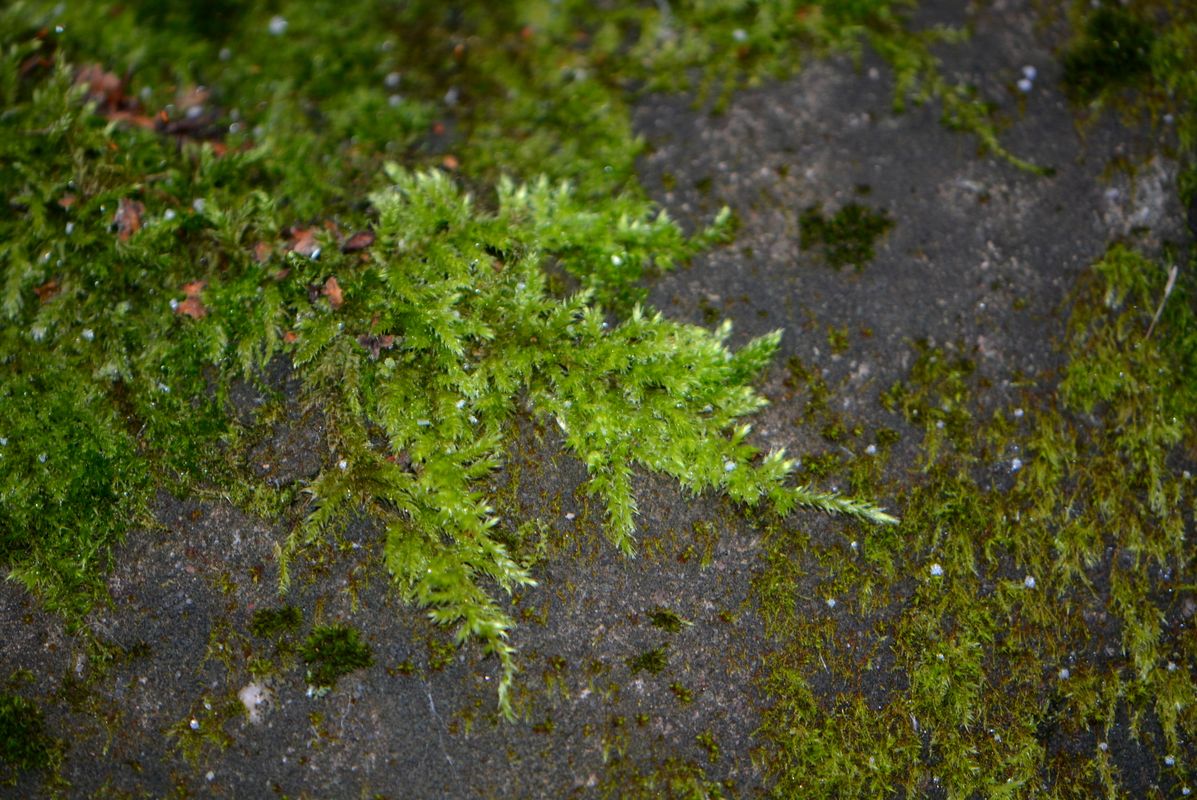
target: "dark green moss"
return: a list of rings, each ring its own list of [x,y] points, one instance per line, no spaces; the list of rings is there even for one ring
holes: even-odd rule
[[[679,616],[676,612],[666,608],[659,608],[649,612],[649,620],[652,625],[669,633],[677,633],[684,627],[693,624]]]
[[[62,744],[46,732],[42,712],[36,704],[18,695],[2,692],[0,696],[0,783],[10,782],[14,783],[21,774],[30,771],[53,770],[62,758]]]
[[[850,265],[857,270],[863,269],[874,257],[876,241],[893,227],[893,220],[883,211],[877,211],[853,202],[845,205],[831,217],[825,217],[821,205],[810,206],[799,216],[800,243],[803,250],[818,250],[827,264],[837,269]]]
[[[373,664],[371,648],[362,639],[355,629],[340,625],[316,626],[305,641],[300,651],[301,657],[307,665],[306,679],[309,685],[319,693],[325,692],[332,688],[340,677]]]
[[[286,605],[276,609],[259,609],[255,611],[252,617],[249,628],[253,635],[265,639],[274,639],[287,634],[293,634],[302,623],[302,613],[297,607]]]
[[[1130,85],[1151,71],[1151,52],[1155,38],[1155,32],[1150,24],[1122,6],[1107,1],[1086,20],[1082,36],[1062,55],[1063,81],[1068,91],[1078,100],[1089,101],[1110,88]]]
[[[654,675],[660,673],[668,664],[668,645],[663,645],[656,648],[651,649],[634,656],[628,657],[625,662],[633,674],[644,671]]]

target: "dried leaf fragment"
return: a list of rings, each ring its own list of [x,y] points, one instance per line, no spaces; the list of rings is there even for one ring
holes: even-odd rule
[[[57,280],[51,279],[34,289],[39,299],[39,303],[46,303],[60,292],[61,288]]]
[[[343,294],[338,282],[334,276],[330,276],[326,281],[321,291],[322,296],[327,297],[333,309],[339,309],[343,303]]]
[[[118,239],[123,242],[127,241],[141,228],[141,217],[145,210],[145,206],[139,201],[126,198],[121,198],[113,220],[118,232]]]
[[[188,316],[194,319],[200,319],[206,316],[208,312],[200,297],[201,293],[206,286],[206,281],[187,282],[182,288],[187,298],[175,304],[174,309],[177,314]]]
[[[303,228],[291,227],[291,238],[286,244],[285,249],[290,252],[294,252],[302,256],[314,259],[318,258],[321,248],[315,238],[316,228]]]
[[[389,334],[383,335],[363,334],[357,338],[360,345],[368,351],[369,351],[371,360],[377,360],[382,350],[388,350],[393,348],[396,342],[396,336]]]
[[[341,251],[346,254],[360,251],[369,248],[374,242],[376,237],[373,231],[369,229],[357,232],[344,241],[341,247]]]

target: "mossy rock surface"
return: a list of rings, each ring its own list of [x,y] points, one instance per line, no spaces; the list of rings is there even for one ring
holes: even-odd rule
[[[300,796],[610,797],[1177,796],[1194,784],[1193,532],[1197,347],[1185,207],[1192,163],[1191,47],[1197,27],[1183,3],[1048,10],[837,2],[811,3],[677,5],[666,29],[657,3],[590,12],[587,4],[526,2],[487,17],[472,6],[275,4],[69,4],[18,3],[7,11],[4,138],[0,367],[0,554],[16,579],[0,583],[5,792],[21,797]],[[623,439],[577,437],[602,409],[631,433]],[[803,480],[833,514],[777,505]],[[826,269],[839,252],[826,236],[849,228],[848,270]],[[1129,54],[1103,51],[1110,30],[1133,33]],[[858,519],[877,506],[901,519],[893,526]],[[934,27],[969,25],[970,39]]]

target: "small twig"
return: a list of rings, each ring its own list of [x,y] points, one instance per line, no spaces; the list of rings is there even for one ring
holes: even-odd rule
[[[1163,297],[1156,311],[1152,321],[1144,337],[1145,340],[1150,337],[1161,316],[1165,304],[1174,287],[1178,272],[1178,265],[1173,264],[1169,272],[1168,278],[1165,287]]]

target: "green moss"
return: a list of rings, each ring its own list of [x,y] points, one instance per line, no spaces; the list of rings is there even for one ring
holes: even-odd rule
[[[845,205],[831,217],[824,217],[821,205],[810,206],[799,215],[800,243],[803,250],[818,250],[827,264],[837,269],[850,265],[859,272],[874,258],[876,241],[893,227],[893,220],[884,212],[878,212],[853,202]],[[833,338],[832,347],[834,352],[840,341]]]
[[[924,478],[901,491],[902,525],[854,531],[851,546],[815,544],[782,527],[767,531],[765,565],[755,584],[767,632],[774,644],[762,686],[769,699],[762,727],[776,797],[853,797],[925,794],[1087,797],[1135,792],[1124,752],[1115,755],[1110,732],[1124,724],[1142,769],[1159,771],[1162,786],[1191,786],[1193,770],[1182,743],[1194,720],[1197,686],[1182,665],[1194,659],[1192,642],[1168,621],[1191,592],[1193,559],[1185,531],[1193,503],[1193,480],[1186,472],[1197,414],[1197,327],[1188,281],[1180,277],[1167,293],[1168,269],[1120,246],[1105,256],[1079,286],[1064,347],[1066,364],[1057,391],[1023,397],[1021,406],[978,422],[976,393],[984,387],[967,359],[922,346],[909,378],[886,397],[922,436]],[[793,597],[814,579],[819,593],[855,605],[859,619],[842,629],[834,611],[812,613]],[[1114,650],[1102,644],[1112,635],[1122,640]]]
[[[254,636],[265,639],[275,639],[284,635],[296,633],[302,622],[302,612],[294,606],[286,605],[279,608],[258,609],[253,614],[249,628]]]
[[[693,625],[693,623],[680,617],[676,612],[666,608],[659,608],[649,612],[649,620],[652,625],[669,633],[677,633],[684,627]]]
[[[312,693],[318,696],[326,693],[334,687],[338,679],[358,669],[366,668],[374,664],[371,648],[363,641],[356,629],[340,625],[316,626],[305,640],[300,650],[300,655],[307,666],[306,679]]]
[[[1063,79],[1066,88],[1079,100],[1088,101],[1110,88],[1132,84],[1151,70],[1150,56],[1155,34],[1151,25],[1121,6],[1104,2],[1085,22],[1082,36],[1062,55]]]
[[[62,759],[63,744],[46,733],[42,712],[36,704],[20,696],[3,691],[0,695],[0,783],[15,784],[22,773],[33,771],[53,771]]]
[[[645,651],[635,656],[628,657],[625,662],[633,674],[646,671],[654,675],[659,674],[668,664],[668,645],[662,646]]]

